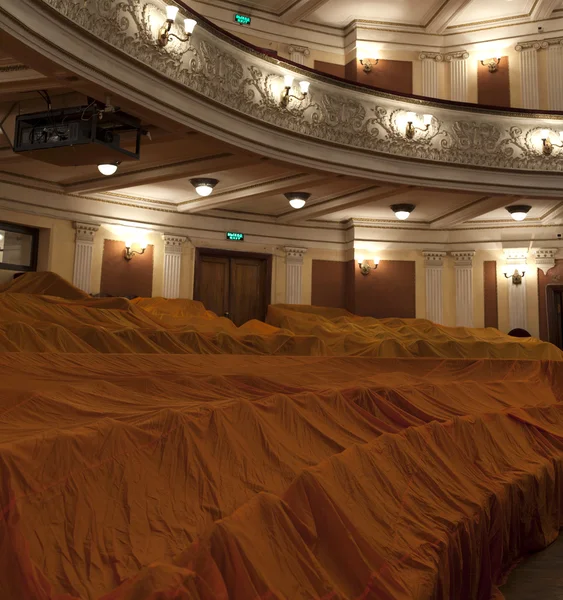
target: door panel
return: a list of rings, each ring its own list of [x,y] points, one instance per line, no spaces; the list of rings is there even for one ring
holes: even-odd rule
[[[266,263],[265,259],[241,258],[231,258],[230,297],[231,317],[236,325],[239,326],[251,319],[265,320],[267,307],[266,294]]]
[[[201,301],[207,309],[212,311],[219,316],[223,316],[226,313],[230,312],[229,302],[230,264],[230,259],[225,257],[201,255],[197,268],[197,275],[194,293],[194,299]]]

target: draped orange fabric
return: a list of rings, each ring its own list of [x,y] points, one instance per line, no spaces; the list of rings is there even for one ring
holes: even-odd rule
[[[341,311],[279,306],[270,308],[268,324],[251,322],[240,328],[191,301],[100,299],[43,296],[45,285],[63,295],[66,287],[52,275],[29,275],[17,280],[0,294],[0,366],[2,370],[0,412],[0,598],[9,600],[314,599],[487,599],[500,596],[497,586],[515,560],[554,541],[563,522],[563,374],[560,350],[537,340],[512,339],[496,331],[439,327],[423,320],[365,319]]]

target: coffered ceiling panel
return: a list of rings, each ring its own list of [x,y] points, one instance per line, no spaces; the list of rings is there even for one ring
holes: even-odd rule
[[[460,26],[472,23],[476,23],[500,19],[507,19],[522,16],[527,17],[531,12],[536,2],[541,0],[498,0],[494,3],[489,0],[473,0],[456,14],[449,24],[451,26]]]
[[[390,23],[400,23],[416,25],[424,25],[439,9],[445,0],[354,0],[346,2],[339,0],[329,0],[306,20],[325,24],[343,27],[355,20],[365,20]]]

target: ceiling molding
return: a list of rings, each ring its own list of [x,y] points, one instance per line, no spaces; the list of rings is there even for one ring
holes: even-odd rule
[[[495,210],[509,205],[518,199],[518,197],[504,196],[485,196],[461,208],[432,221],[430,224],[430,229],[441,229],[453,227],[459,225]]]
[[[443,34],[456,15],[468,5],[469,5],[472,0],[447,0],[438,12],[426,25],[425,32],[429,34]]]
[[[546,19],[550,17],[553,14],[554,10],[560,6],[560,0],[538,0],[538,1],[533,8],[531,14],[531,20],[536,21]]]
[[[330,199],[322,200],[308,207],[291,212],[276,219],[281,223],[287,223],[295,221],[301,221],[319,218],[326,215],[365,204],[384,200],[403,193],[412,188],[406,186],[402,187],[380,186],[371,186],[364,190]]]
[[[294,25],[311,14],[316,10],[328,2],[328,0],[297,0],[292,6],[282,13],[281,20],[285,23]]]

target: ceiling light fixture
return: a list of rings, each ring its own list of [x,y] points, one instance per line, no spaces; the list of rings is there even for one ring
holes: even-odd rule
[[[299,85],[301,93],[301,96],[298,96],[291,93],[292,88],[294,83],[294,75],[285,75],[284,78],[284,89],[283,89],[280,102],[282,107],[287,107],[292,99],[301,102],[307,97],[309,92],[310,82],[305,80],[300,81]]]
[[[490,73],[492,73],[496,72],[501,61],[501,57],[499,57],[495,58],[485,59],[480,61],[483,66],[487,66]]]
[[[543,155],[552,155],[554,147],[563,148],[563,130],[559,132],[559,136],[562,142],[562,144],[556,144],[551,141],[550,136],[550,130],[546,129],[542,129],[540,135],[542,140],[543,146]]]
[[[393,212],[394,212],[397,219],[402,220],[406,220],[415,209],[415,205],[411,204],[395,204],[390,207]]]
[[[206,178],[198,178],[194,179],[191,179],[190,182],[194,187],[198,195],[205,197],[209,196],[213,191],[214,187],[220,182],[216,179]]]
[[[120,163],[119,162],[116,162],[112,163],[106,163],[100,164],[98,165],[98,169],[101,174],[105,176],[110,176],[116,173],[117,170]]]
[[[418,122],[418,117],[416,113],[412,112],[407,112],[407,124],[405,134],[408,139],[414,139],[416,130],[426,132],[428,131],[432,123],[433,116],[430,114],[424,114],[423,119],[424,127],[420,127],[415,125],[416,122]]]
[[[306,203],[306,201],[310,198],[311,194],[302,192],[290,192],[284,194],[288,200],[290,205],[295,209],[300,209],[304,207]]]
[[[174,24],[179,8],[175,6],[167,6],[166,11],[167,19],[159,30],[158,37],[158,43],[163,47],[167,45],[171,38],[174,38],[181,42],[189,42],[189,41],[197,23],[194,19],[190,19],[188,18],[184,19],[184,29],[186,34],[186,38],[182,38],[170,32],[173,24]]]
[[[526,217],[528,213],[531,209],[531,206],[527,205],[514,205],[505,208],[510,214],[515,221],[523,221]]]

